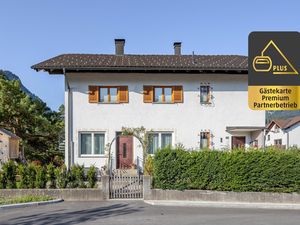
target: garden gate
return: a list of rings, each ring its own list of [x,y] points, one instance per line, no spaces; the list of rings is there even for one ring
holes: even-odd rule
[[[143,176],[139,175],[131,175],[125,174],[119,173],[121,174],[112,174],[109,179],[109,195],[110,199],[139,199],[143,198]]]

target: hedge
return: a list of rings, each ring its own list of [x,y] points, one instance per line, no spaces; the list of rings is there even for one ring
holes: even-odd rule
[[[154,159],[154,170],[153,175],[155,188],[168,189],[177,189],[181,190],[186,189],[216,190],[221,191],[243,191],[266,192],[300,192],[300,150],[280,150],[276,149],[258,150],[241,150],[241,149],[229,151],[211,151],[207,150],[197,151],[187,151],[182,148],[170,149],[172,148],[166,148],[156,153]]]
[[[86,188],[86,186],[93,188],[96,186],[97,178],[97,171],[95,167],[91,166],[87,172],[87,176],[84,170],[84,166],[77,165],[73,165],[69,170],[64,165],[60,167],[55,168],[55,166],[51,163],[45,166],[37,165],[33,163],[25,164],[21,164],[17,165],[14,161],[9,161],[2,165],[2,170],[0,170],[0,189],[11,188],[27,189],[28,188],[32,189],[33,188]]]

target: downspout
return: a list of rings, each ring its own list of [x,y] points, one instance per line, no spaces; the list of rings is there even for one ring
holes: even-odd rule
[[[68,97],[68,110],[67,108],[68,113],[67,117],[68,119],[67,124],[68,122],[68,132],[67,136],[68,142],[68,168],[70,168],[72,164],[73,166],[74,155],[73,150],[73,146],[72,129],[73,131],[72,124],[72,94],[70,86],[66,75],[66,71],[64,67],[63,71],[64,77],[65,75],[65,80],[67,85]]]
[[[286,149],[290,148],[289,147],[289,131],[287,130],[286,129],[287,133],[287,144]]]
[[[262,131],[263,135],[263,145],[262,146],[265,151],[265,149],[266,135],[266,133],[267,129],[264,128]]]

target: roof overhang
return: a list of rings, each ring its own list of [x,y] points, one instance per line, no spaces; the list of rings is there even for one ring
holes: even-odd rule
[[[183,69],[173,68],[160,68],[150,67],[152,68],[144,67],[112,67],[90,68],[40,68],[32,66],[32,70],[33,69],[37,71],[44,71],[49,73],[50,74],[64,74],[68,72],[70,73],[74,73],[78,72],[83,73],[98,73],[96,72],[108,73],[112,72],[125,73],[131,72],[138,73],[177,73],[198,74],[238,74],[236,75],[242,74],[247,75],[249,70],[245,69],[225,69],[221,68],[209,69],[199,69],[187,68]]]
[[[248,132],[261,131],[265,129],[265,127],[263,126],[227,126],[226,129],[227,132]]]

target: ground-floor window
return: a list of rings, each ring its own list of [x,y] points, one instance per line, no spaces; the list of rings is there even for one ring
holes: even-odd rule
[[[172,133],[170,132],[152,132],[148,134],[148,153],[151,154],[155,154],[156,150],[160,148],[164,148],[168,146],[172,146]]]
[[[277,146],[281,146],[282,144],[282,139],[275,139],[274,141],[274,145]]]
[[[210,137],[210,133],[208,132],[201,132],[200,135],[200,149],[210,148],[208,147],[210,147],[209,143]]]
[[[104,133],[94,132],[80,132],[79,136],[80,148],[80,155],[104,155],[105,141],[105,135]]]

